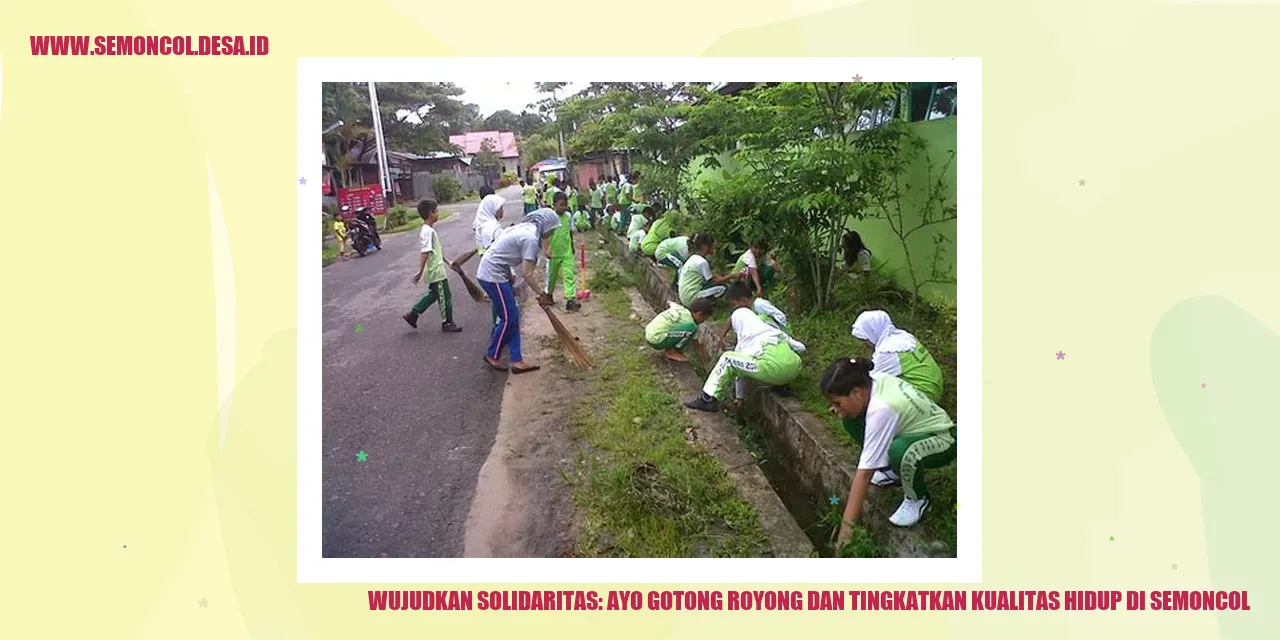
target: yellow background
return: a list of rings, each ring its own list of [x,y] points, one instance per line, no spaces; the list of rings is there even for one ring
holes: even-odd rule
[[[1248,354],[1277,352],[1280,300],[1274,249],[1280,218],[1274,187],[1280,142],[1280,88],[1273,81],[1280,7],[1273,3],[1171,3],[1129,0],[929,2],[827,0],[570,4],[553,14],[544,4],[419,2],[185,3],[138,1],[0,4],[0,209],[3,222],[4,449],[0,467],[3,556],[0,634],[7,637],[259,638],[502,635],[506,637],[682,637],[840,635],[972,638],[1271,638],[1268,596],[1276,594],[1272,476],[1274,363]],[[297,56],[438,56],[547,54],[982,56],[984,72],[984,585],[988,589],[1251,589],[1250,613],[615,613],[433,614],[366,611],[365,585],[295,585],[295,72]],[[268,34],[271,55],[260,58],[31,57],[28,35]],[[215,324],[215,271],[234,275],[234,345],[219,355]],[[228,407],[223,442],[218,407]]]

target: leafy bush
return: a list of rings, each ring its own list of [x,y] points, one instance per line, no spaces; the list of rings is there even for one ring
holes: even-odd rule
[[[504,171],[501,175],[498,185],[499,188],[503,188],[508,187],[518,182],[518,177],[514,172]]]
[[[396,228],[407,224],[411,215],[410,209],[404,205],[395,205],[388,211],[386,224],[388,228]],[[412,215],[416,215],[415,211]]]
[[[461,199],[463,193],[461,184],[458,178],[454,175],[450,173],[441,173],[433,175],[433,190],[436,196],[436,200],[441,203],[446,203],[455,202]]]

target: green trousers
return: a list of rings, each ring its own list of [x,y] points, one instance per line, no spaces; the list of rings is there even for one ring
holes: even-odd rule
[[[550,258],[546,272],[546,280],[545,293],[552,294],[553,285],[558,279],[563,279],[564,294],[567,300],[576,298],[575,275],[575,263],[572,254],[566,256]]]
[[[911,499],[927,498],[928,494],[924,470],[943,467],[951,463],[956,458],[956,428],[952,427],[949,432],[904,436],[900,436],[891,441],[889,450],[890,468],[901,477],[905,497]],[[860,417],[855,419],[843,419],[842,424],[846,431],[859,447],[863,447],[865,432],[865,418]]]
[[[697,333],[697,325],[694,323],[682,323],[674,326],[657,342],[646,341],[652,348],[657,350],[676,349],[683,350]]]
[[[750,356],[734,351],[727,351],[722,354],[706,380],[703,390],[706,394],[720,398],[731,380],[735,383],[735,398],[740,399],[745,398],[745,386],[743,378],[749,378],[771,386],[787,385],[798,376],[801,366],[801,358],[785,343],[775,343],[764,348],[759,356]]]
[[[429,306],[438,301],[440,302],[440,311],[443,323],[453,323],[453,312],[451,291],[447,279],[428,284],[428,292],[413,306],[412,310],[415,315],[420,315],[426,311]]]

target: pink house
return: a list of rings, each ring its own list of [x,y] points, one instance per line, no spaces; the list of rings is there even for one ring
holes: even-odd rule
[[[482,131],[450,136],[449,141],[463,150],[463,155],[468,161],[481,150],[482,141],[487,139],[492,143],[493,149],[501,158],[504,170],[520,174],[519,159],[519,151],[517,146],[515,133],[507,131]]]

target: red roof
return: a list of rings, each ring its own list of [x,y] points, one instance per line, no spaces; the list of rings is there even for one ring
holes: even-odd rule
[[[514,132],[501,131],[486,131],[482,132],[473,132],[461,135],[450,136],[449,142],[462,148],[464,155],[476,155],[480,150],[482,141],[488,138],[493,144],[493,149],[502,157],[515,157],[519,156]]]

